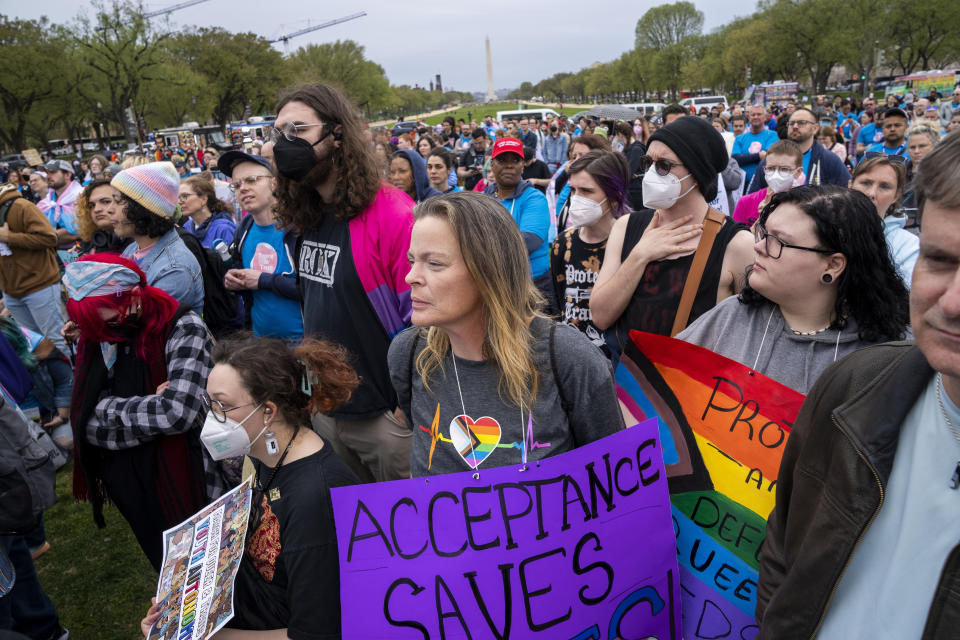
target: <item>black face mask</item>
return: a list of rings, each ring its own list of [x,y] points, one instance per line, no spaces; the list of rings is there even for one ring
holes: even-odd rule
[[[297,181],[302,180],[317,164],[319,160],[316,155],[313,148],[324,140],[332,132],[331,128],[319,138],[316,142],[312,144],[301,138],[296,138],[289,140],[284,136],[280,136],[279,141],[274,146],[274,159],[279,173],[285,177]]]
[[[124,342],[129,341],[135,337],[140,329],[140,317],[128,315],[119,320],[105,322],[105,332],[108,342]]]

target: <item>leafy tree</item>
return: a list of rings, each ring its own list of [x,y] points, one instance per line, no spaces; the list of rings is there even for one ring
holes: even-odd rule
[[[281,54],[264,38],[252,33],[232,33],[219,27],[194,29],[178,35],[170,49],[178,54],[180,64],[199,73],[203,77],[202,90],[207,96],[197,101],[200,108],[205,100],[212,101],[211,117],[217,123],[224,126],[232,119],[240,118],[249,104],[252,113],[264,113],[274,108],[278,89],[288,83],[290,75]]]
[[[0,79],[0,141],[5,148],[15,151],[27,148],[28,128],[36,131],[38,107],[53,95],[55,83],[58,78],[61,57],[60,52],[61,44],[51,32],[57,31],[45,18],[38,21],[11,20],[4,16],[0,16],[0,65],[3,69]]]
[[[824,92],[831,72],[840,61],[849,57],[852,44],[837,27],[836,6],[829,0],[774,0],[765,9],[771,20],[776,34],[778,46],[788,51],[794,50],[810,77],[812,87],[817,94]]]
[[[125,110],[139,99],[144,88],[154,81],[162,80],[159,70],[166,61],[166,50],[163,45],[171,37],[171,33],[154,30],[143,14],[141,6],[125,0],[106,7],[102,0],[94,0],[93,6],[98,10],[92,22],[85,15],[79,18],[76,25],[77,43],[82,53],[84,64],[92,70],[91,82],[98,83],[104,89],[107,112],[116,123],[126,123]]]
[[[636,47],[663,50],[678,44],[688,37],[700,34],[703,26],[704,16],[695,6],[692,2],[683,0],[672,4],[660,5],[648,10],[638,21],[635,29]]]
[[[338,41],[331,43],[301,47],[290,59],[295,80],[309,82],[322,82],[339,87],[356,104],[369,112],[390,103],[390,85],[383,69],[380,65],[365,58],[364,47],[351,40]],[[425,96],[418,96],[426,105],[429,101]],[[404,97],[402,102],[413,95]]]
[[[892,0],[891,12],[883,18],[889,22],[890,28],[889,42],[898,45],[887,49],[886,55],[905,75],[917,70],[928,70],[949,61],[955,61],[960,51],[960,4],[954,0],[926,0],[922,2],[903,0]]]

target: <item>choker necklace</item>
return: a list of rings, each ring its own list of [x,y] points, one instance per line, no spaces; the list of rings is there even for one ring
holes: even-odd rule
[[[948,427],[956,441],[960,444],[960,436],[949,417],[942,398],[943,378],[942,373],[937,373],[937,400],[943,417]],[[960,485],[960,460],[958,460],[951,479],[950,488],[956,490]]]
[[[822,333],[830,328],[830,324],[826,327],[817,330],[804,332],[794,329],[788,325],[788,327],[794,335],[799,336],[809,336],[816,335]]]

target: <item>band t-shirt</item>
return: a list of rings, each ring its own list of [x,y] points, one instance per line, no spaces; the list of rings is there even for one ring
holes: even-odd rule
[[[304,230],[298,249],[298,279],[303,313],[304,335],[328,340],[345,348],[348,353],[348,361],[362,380],[348,401],[329,414],[334,417],[359,420],[375,417],[394,409],[397,405],[386,364],[390,338],[380,321],[364,289],[355,265],[348,221],[338,220],[329,206],[323,212],[320,226]]]
[[[257,289],[252,291],[254,303],[251,312],[253,330],[256,335],[275,337],[286,339],[300,339],[303,335],[303,325],[300,307],[298,301],[280,296],[268,289]],[[242,257],[243,267],[270,274],[291,273],[293,269],[283,242],[283,232],[276,229],[273,224],[261,225],[253,222],[242,246]]]
[[[566,230],[554,240],[551,249],[550,261],[556,305],[560,312],[560,321],[575,327],[585,334],[589,340],[609,357],[610,353],[605,343],[602,332],[594,325],[589,305],[589,300],[603,261],[607,240],[596,243],[587,243],[581,239],[579,227]]]

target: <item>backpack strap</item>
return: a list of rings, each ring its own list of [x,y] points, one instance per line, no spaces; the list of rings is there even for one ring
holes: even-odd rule
[[[16,196],[11,198],[0,205],[0,226],[5,224],[8,213],[10,209],[14,202],[21,198],[21,196]]]
[[[551,369],[555,384],[557,388],[561,406],[565,414],[569,416],[572,406],[567,397],[563,387],[560,381],[556,359],[555,340],[555,335],[558,323],[551,321],[549,332],[549,353]]]
[[[710,253],[717,235],[724,222],[724,215],[710,206],[705,217],[703,229],[692,263],[685,281],[677,311],[670,335],[672,337],[686,328],[692,308],[706,265]]]
[[[421,337],[420,329],[415,329],[415,337],[412,342],[408,359],[408,382],[406,392],[397,394],[400,407],[406,415],[412,407],[412,383],[415,373],[415,362],[417,351]],[[407,415],[408,420],[412,420],[411,416]]]

